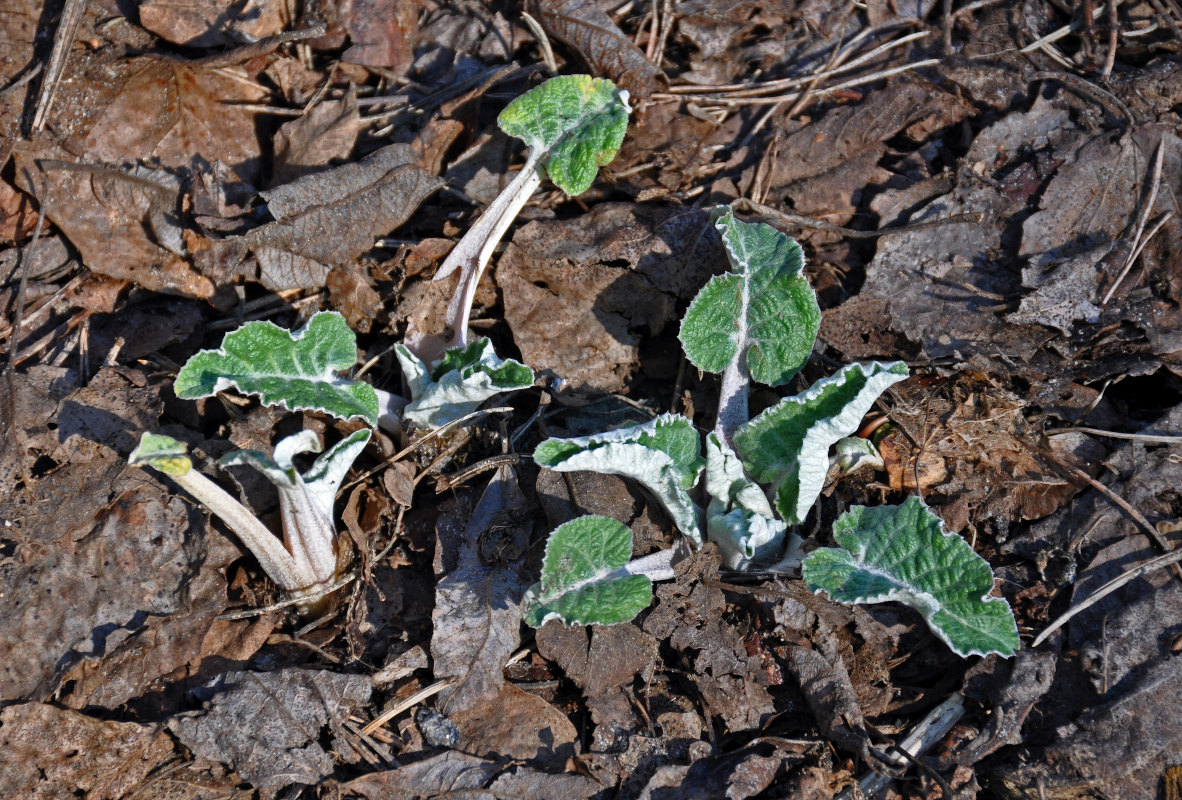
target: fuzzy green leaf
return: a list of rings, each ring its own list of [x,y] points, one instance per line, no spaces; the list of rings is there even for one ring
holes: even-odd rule
[[[898,506],[869,507],[855,506],[834,524],[834,537],[843,549],[825,548],[813,552],[804,560],[802,574],[812,592],[825,591],[831,599],[846,603],[903,602],[920,612],[937,635],[962,657],[995,653],[1011,657],[1020,646],[1016,624],[1010,607],[1003,598],[990,596],[994,584],[990,566],[959,536],[944,530],[941,520],[916,497]]]
[[[259,397],[264,404],[281,406],[290,410],[316,410],[344,419],[362,419],[372,425],[378,424],[379,408],[376,392],[369,384],[340,377],[337,373],[351,368],[356,360],[355,336],[338,312],[321,312],[314,315],[305,326],[294,333],[266,321],[249,322],[225,336],[220,349],[200,351],[188,360],[177,375],[174,389],[179,398],[199,399],[230,388]]]
[[[710,499],[707,511],[707,532],[709,539],[717,544],[728,567],[732,569],[743,569],[757,561],[768,560],[779,555],[783,549],[787,524],[774,517],[771,506],[762,490],[746,476],[743,467],[735,453],[711,433],[706,440],[706,486]]]
[[[539,160],[549,178],[569,196],[581,194],[592,185],[599,167],[609,164],[615,156],[625,135],[630,108],[627,103],[627,92],[619,91],[611,81],[584,75],[568,75],[553,78],[513,100],[498,117],[498,123],[503,131],[524,141]]]
[[[664,414],[644,424],[577,438],[544,440],[534,452],[535,463],[559,471],[591,471],[630,477],[642,483],[664,506],[681,532],[700,544],[699,514],[688,494],[699,479],[704,462],[700,454],[699,436],[690,421],[678,415]]]
[[[736,220],[730,207],[721,207],[714,212],[715,227],[720,231],[732,272],[712,278],[695,297],[683,319],[680,336],[688,359],[698,368],[710,372],[721,372],[732,362],[745,354],[748,373],[753,380],[773,386],[784,385],[807,361],[819,328],[821,316],[815,293],[802,273],[804,254],[796,241],[766,224],[751,224]]]
[[[828,467],[828,451],[831,445],[854,431],[875,400],[886,388],[908,377],[907,366],[901,362],[852,364],[795,396],[786,398],[738,429],[734,437],[735,448],[754,481],[774,487],[777,509],[789,524],[801,524],[823,487]]]
[[[440,362],[431,368],[402,345],[396,345],[395,351],[411,393],[412,402],[404,408],[402,415],[421,429],[435,429],[475,411],[484,401],[500,393],[526,388],[533,384],[534,374],[528,367],[512,359],[499,359],[488,338],[478,338],[466,346],[447,350]]]
[[[524,598],[524,620],[535,628],[556,617],[568,625],[613,624],[630,621],[652,601],[652,582],[646,575],[629,573],[626,568],[632,556],[633,534],[628,527],[611,518],[591,515],[581,517],[561,525],[552,532],[547,543],[540,582],[529,589]]]
[[[186,475],[192,469],[192,463],[187,454],[187,445],[167,435],[144,432],[138,445],[128,457],[129,464],[136,465],[146,464],[168,475],[178,477]]]

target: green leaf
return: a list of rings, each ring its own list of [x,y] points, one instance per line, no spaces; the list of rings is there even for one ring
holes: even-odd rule
[[[707,510],[707,536],[717,544],[727,566],[732,569],[743,569],[758,561],[768,560],[778,556],[783,549],[787,524],[774,517],[770,503],[760,487],[748,478],[736,454],[713,433],[706,437],[706,489],[711,498]]]
[[[584,75],[557,76],[513,100],[498,117],[498,123],[503,131],[524,141],[543,166],[549,178],[569,196],[575,196],[587,190],[595,179],[598,168],[611,162],[622,143],[631,109],[627,103],[627,93],[619,90],[611,81]]]
[[[738,429],[734,436],[735,448],[752,478],[762,484],[770,484],[775,491],[777,509],[789,524],[801,524],[822,489],[828,469],[828,448],[843,437],[853,433],[875,400],[886,388],[908,377],[907,366],[901,362],[883,363],[873,362],[867,365],[851,364],[796,396],[786,398]]]
[[[745,355],[750,378],[773,387],[785,384],[807,361],[819,329],[821,315],[816,296],[802,272],[804,258],[799,243],[768,225],[746,223],[736,220],[730,207],[719,207],[714,213],[715,226],[720,231],[732,272],[712,278],[692,301],[682,322],[680,335],[687,357],[697,368],[710,372],[723,372],[729,364]]]
[[[527,591],[523,604],[525,622],[536,629],[554,617],[569,625],[614,624],[630,621],[652,601],[652,582],[646,575],[628,573],[627,568],[632,555],[633,533],[628,527],[613,519],[591,515],[578,518],[559,526],[550,535],[546,548],[540,581]]]
[[[264,404],[281,406],[290,410],[316,410],[345,420],[362,419],[372,425],[378,424],[379,408],[376,392],[369,384],[340,377],[337,373],[352,367],[356,360],[355,336],[338,312],[321,312],[314,315],[305,326],[294,333],[266,321],[253,321],[226,335],[219,350],[202,350],[188,360],[177,375],[175,389],[177,396],[184,399],[199,399],[230,388],[259,397]]]
[[[138,445],[127,458],[131,465],[146,464],[170,476],[179,477],[188,474],[193,465],[187,454],[187,445],[167,435],[144,432]]]
[[[591,471],[625,476],[639,481],[662,503],[681,532],[700,545],[699,514],[689,495],[699,478],[704,464],[700,454],[699,436],[689,419],[673,414],[664,414],[644,424],[577,438],[563,439],[551,438],[540,443],[534,453],[535,463],[559,471]]]
[[[396,345],[395,351],[411,393],[412,401],[402,412],[403,418],[426,430],[435,429],[475,411],[486,400],[500,393],[531,387],[534,380],[534,372],[516,360],[498,358],[488,338],[479,338],[466,346],[448,349],[438,364],[431,368],[402,345]]]
[[[825,591],[831,599],[846,603],[902,602],[921,612],[934,633],[962,657],[995,653],[1011,657],[1020,646],[1016,624],[1010,607],[1003,598],[990,596],[994,584],[990,566],[959,536],[944,530],[941,520],[914,496],[899,506],[866,507],[855,506],[834,524],[834,537],[843,549],[825,548],[814,551],[803,561],[803,578],[813,592]]]

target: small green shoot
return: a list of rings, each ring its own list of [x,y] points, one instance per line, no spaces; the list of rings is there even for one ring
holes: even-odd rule
[[[516,98],[502,112],[497,122],[506,133],[522,139],[530,147],[525,165],[453,249],[433,278],[440,281],[459,268],[462,273],[447,312],[447,323],[453,333],[452,347],[468,345],[468,320],[477,284],[497,244],[547,174],[566,194],[573,196],[588,190],[599,168],[613,160],[625,135],[630,109],[627,92],[618,90],[612,82],[585,75],[557,76]]]
[[[700,512],[688,494],[699,480],[704,464],[700,451],[699,435],[690,421],[678,415],[664,414],[643,424],[594,435],[567,439],[550,438],[539,444],[534,453],[534,462],[558,471],[592,471],[629,477],[641,483],[662,503],[679,529],[697,544],[701,544]]]
[[[333,504],[336,492],[345,474],[370,438],[369,430],[360,430],[343,440],[319,458],[308,472],[300,476],[290,460],[298,452],[319,452],[321,445],[317,435],[308,430],[284,439],[276,446],[273,458],[253,450],[234,453],[223,458],[221,464],[248,463],[263,472],[280,489],[280,502],[286,546],[245,507],[204,475],[193,469],[184,444],[168,436],[144,432],[140,444],[129,456],[129,464],[152,467],[166,474],[235,532],[278,586],[296,595],[312,594],[331,583],[338,566],[333,515]]]
[[[225,336],[220,349],[200,351],[188,360],[177,375],[174,390],[180,399],[200,399],[231,388],[260,398],[263,403],[293,410],[316,410],[345,420],[360,419],[371,425],[378,425],[381,406],[377,392],[368,384],[341,377],[338,373],[350,369],[356,362],[356,339],[341,315],[335,312],[321,312],[314,315],[303,328],[293,332],[266,321],[251,321]]]
[[[787,524],[775,517],[771,505],[762,489],[748,478],[737,455],[719,439],[716,433],[710,433],[706,441],[706,486],[710,501],[706,513],[708,538],[717,544],[728,568],[743,569],[757,562],[765,562],[779,557],[784,548]]]
[[[486,400],[500,393],[531,387],[534,380],[534,372],[516,360],[498,358],[488,338],[478,338],[466,346],[447,349],[442,360],[431,368],[402,345],[397,345],[395,351],[411,394],[412,401],[402,411],[402,417],[423,430],[435,429],[470,413]]]
[[[652,581],[672,578],[671,551],[664,551],[642,559],[632,560],[633,534],[628,527],[611,518],[589,515],[562,524],[551,533],[547,543],[540,581],[528,590],[523,601],[524,621],[536,629],[551,619],[558,619],[568,625],[613,624],[628,622],[649,605],[652,599]]]
[[[1013,655],[1020,646],[1016,624],[1010,607],[1003,598],[990,596],[994,585],[991,568],[959,535],[945,531],[941,520],[914,496],[899,506],[866,507],[855,506],[834,524],[834,538],[843,549],[822,548],[808,555],[803,562],[803,577],[812,592],[825,591],[831,599],[846,603],[902,602],[917,610],[924,617],[932,631],[960,657],[996,653],[1006,657]]]

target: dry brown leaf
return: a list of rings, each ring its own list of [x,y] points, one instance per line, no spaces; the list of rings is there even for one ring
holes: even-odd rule
[[[636,45],[622,33],[613,20],[592,0],[530,0],[527,6],[548,34],[572,46],[590,66],[594,73],[612,80],[642,103],[655,91],[668,87],[668,80],[661,69],[648,61]]]
[[[342,5],[342,11],[346,16],[344,23],[353,45],[341,56],[344,62],[388,69],[399,75],[406,73],[412,63],[421,7],[417,0],[353,0]]]
[[[551,769],[559,769],[578,752],[578,734],[574,726],[561,711],[541,698],[510,684],[505,684],[500,693],[449,716],[461,732],[461,748],[479,755],[527,761]]]
[[[441,514],[437,529],[437,559],[446,570],[437,583],[431,649],[436,679],[455,679],[441,695],[440,709],[450,715],[489,701],[500,694],[505,684],[503,666],[520,641],[521,600],[526,588],[522,558],[528,546],[531,526],[525,512],[525,500],[518,487],[516,473],[509,467],[498,468],[468,521],[458,520],[454,514]]]
[[[79,796],[80,792],[92,800],[116,800],[131,795],[151,772],[174,755],[172,741],[156,726],[125,722],[101,721],[76,712],[37,703],[9,706],[0,712],[0,774],[4,775],[4,794],[11,797],[45,800]]]
[[[372,690],[367,676],[298,669],[283,669],[268,673],[231,671],[214,678],[200,693],[208,700],[205,710],[173,716],[168,722],[168,727],[194,754],[229,765],[257,788],[280,787],[295,783],[314,784],[332,772],[333,760],[319,744],[321,727],[330,726],[335,733],[353,709],[368,702]]]
[[[720,254],[714,232],[706,227],[706,214],[696,210],[654,209],[623,204],[599,204],[580,219],[531,223],[518,231],[496,267],[496,279],[504,298],[505,315],[525,362],[537,370],[552,370],[565,379],[573,391],[619,392],[637,366],[640,333],[655,334],[674,322],[677,300],[691,298],[719,265]]]
[[[273,291],[324,286],[330,266],[348,263],[373,247],[376,238],[391,231],[410,218],[421,202],[443,184],[441,180],[425,173],[415,162],[410,145],[389,145],[361,160],[302,177],[262,194],[275,221],[250,231],[243,238],[260,262],[259,282]]]
[[[143,176],[97,167],[73,166],[65,162],[39,162],[26,152],[16,153],[19,179],[23,187],[37,195],[49,218],[81,253],[84,264],[94,272],[114,278],[133,282],[151,291],[208,299],[216,290],[210,280],[194,271],[185,259],[163,247],[157,237],[167,238],[172,228],[166,230],[167,220],[178,206],[179,187],[155,174],[144,172]],[[150,233],[153,221],[163,221],[162,225]]]
[[[229,6],[219,0],[148,0],[138,5],[138,20],[143,27],[169,42],[195,48],[220,48],[254,41],[280,33],[286,26],[288,13],[286,5],[278,0],[252,0],[246,3]]]
[[[351,87],[344,97],[324,101],[307,110],[302,116],[281,125],[274,138],[274,152],[273,175],[270,185],[274,187],[287,183],[305,174],[322,171],[328,168],[331,162],[347,158],[352,152],[362,125],[355,90]]]

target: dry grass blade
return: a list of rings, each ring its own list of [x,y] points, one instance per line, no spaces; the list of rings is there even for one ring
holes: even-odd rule
[[[1084,601],[1070,609],[1052,623],[1032,642],[1031,647],[1036,647],[1043,643],[1053,632],[1061,627],[1073,617],[1095,604],[1113,592],[1139,577],[1161,568],[1177,565],[1182,559],[1182,548],[1150,559],[1120,575],[1102,586]]]
[[[452,677],[434,683],[417,692],[389,709],[362,728],[361,732],[366,735],[371,735],[388,722],[416,705],[446,689],[456,681]]]
[[[1147,221],[1157,197],[1162,175],[1164,152],[1164,141],[1159,141],[1150,178],[1150,185],[1149,196],[1142,209],[1137,225],[1130,254],[1116,280],[1108,290],[1101,302],[1101,307],[1106,305],[1129,272],[1137,256],[1141,251],[1141,239]]]
[[[54,36],[53,48],[43,76],[35,114],[31,124],[31,133],[35,135],[41,132],[51,110],[56,92],[62,78],[69,52],[86,5],[85,0],[67,0]]]

